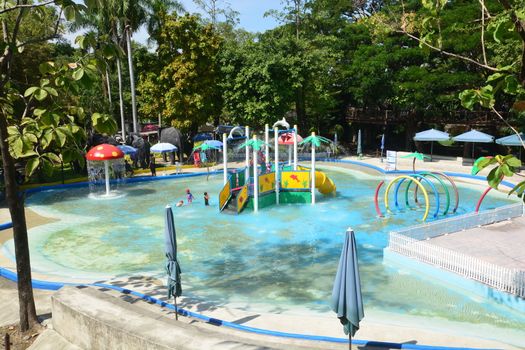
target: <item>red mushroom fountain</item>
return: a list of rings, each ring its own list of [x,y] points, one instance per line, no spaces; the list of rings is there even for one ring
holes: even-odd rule
[[[86,155],[86,159],[89,161],[104,161],[105,180],[106,196],[109,196],[110,191],[109,170],[109,160],[119,159],[124,157],[124,153],[120,149],[115,146],[108,144],[101,144],[90,149]]]

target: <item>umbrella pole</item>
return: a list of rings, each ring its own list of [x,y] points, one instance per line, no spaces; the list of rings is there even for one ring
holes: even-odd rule
[[[472,143],[472,161],[474,164],[474,155],[475,147],[474,149],[475,146],[474,145],[476,144]]]
[[[351,340],[351,332],[349,332],[349,350],[351,350],[351,345],[352,347]]]
[[[431,153],[430,160],[432,163],[433,159],[433,141],[431,141]]]
[[[175,312],[176,320],[178,320],[178,312],[177,301],[176,296],[174,296],[174,300]]]

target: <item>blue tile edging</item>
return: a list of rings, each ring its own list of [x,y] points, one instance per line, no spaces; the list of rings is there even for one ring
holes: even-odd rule
[[[139,176],[126,179],[123,183],[134,183],[150,181],[158,181],[171,179],[175,179],[195,177],[199,176],[210,175],[222,174],[222,170],[215,170],[208,172],[200,172],[184,174],[164,175],[156,177],[146,176]],[[85,181],[81,182],[67,184],[63,184],[44,186],[37,187],[29,189],[22,191],[26,194],[31,194],[49,190],[86,187],[89,186],[89,182]],[[0,231],[12,228],[13,226],[12,222],[6,222],[0,224]],[[111,183],[115,183],[118,181],[112,180]]]
[[[333,159],[323,158],[318,160],[318,161],[338,163],[343,163],[357,165],[363,167],[372,169],[377,171],[382,174],[386,175],[390,174],[394,175],[399,174],[413,174],[413,172],[409,170],[403,170],[387,171],[377,166],[358,161],[339,159]],[[451,172],[442,172],[449,176],[456,177],[478,180],[483,181],[487,181],[486,176],[474,175],[467,174],[463,173]],[[506,181],[502,181],[501,184],[509,188],[513,188],[515,185],[510,182]]]
[[[333,343],[348,343],[348,339],[324,336],[309,335],[268,330],[244,325],[209,317],[198,313],[193,312],[180,308],[176,308],[173,304],[167,303],[151,296],[128,289],[112,285],[99,283],[87,284],[77,284],[36,280],[32,279],[33,288],[45,290],[57,290],[65,286],[90,286],[114,290],[124,294],[132,295],[146,301],[175,311],[183,316],[195,318],[210,324],[252,333],[277,337],[284,338],[298,339],[308,341],[315,341]],[[477,348],[435,346],[411,344],[386,342],[352,339],[352,344],[357,345],[391,349],[428,350],[482,350]],[[0,266],[0,276],[14,282],[17,282],[17,274]]]

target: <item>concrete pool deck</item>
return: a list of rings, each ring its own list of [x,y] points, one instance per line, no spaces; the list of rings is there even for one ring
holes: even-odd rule
[[[506,343],[485,339],[481,339],[460,328],[461,324],[457,323],[458,329],[447,329],[445,333],[440,326],[441,320],[436,320],[434,324],[428,321],[415,327],[409,324],[414,321],[406,320],[402,317],[396,320],[385,319],[384,322],[371,322],[365,317],[355,338],[404,344],[495,349],[521,349]],[[345,338],[341,325],[334,315],[313,316],[282,314],[265,314],[208,305],[190,300],[182,297],[178,305],[188,311],[199,312],[216,319],[227,320],[233,323],[246,326],[302,334],[330,336],[341,338]],[[102,288],[96,289],[101,291],[133,306],[148,310],[156,315],[149,314],[152,321],[162,318],[173,320],[174,315],[172,310],[154,305],[143,300],[126,294],[122,294]],[[16,284],[5,280],[0,283],[0,305],[4,311],[3,306],[10,305],[6,313],[2,312],[0,319],[0,325],[13,323],[17,317],[17,311]],[[135,290],[141,290],[166,301],[166,290],[155,279],[134,277],[129,279],[109,282]],[[230,333],[233,338],[241,336],[250,339],[257,340],[268,345],[278,343],[286,349],[286,345],[298,345],[296,341],[286,338],[266,336],[220,327],[223,333]],[[51,307],[51,297],[54,293],[49,291],[35,290],[35,294],[39,315],[48,318]],[[347,349],[348,345],[330,343],[301,341],[300,345],[311,344],[306,348],[315,349]],[[179,316],[179,320],[185,324],[209,325],[192,318]],[[378,347],[371,345],[353,345],[353,349],[395,349],[396,347]],[[120,312],[114,316],[120,318],[126,318],[125,314]],[[144,316],[146,322],[148,316]]]
[[[476,334],[483,334],[483,326],[471,327],[476,329],[465,330],[463,325],[441,320],[423,322],[416,317],[404,316],[394,320],[382,315],[374,315],[372,322],[365,317],[361,330],[357,334],[357,339],[368,339],[401,343],[420,344],[439,346],[459,346],[514,349],[511,345],[477,337]],[[202,313],[210,317],[241,323],[248,326],[294,333],[315,334],[344,338],[339,322],[333,314],[315,316],[289,313],[262,314],[243,310],[243,305],[230,306],[214,305],[182,297],[180,306],[191,311]],[[478,230],[489,230],[488,234],[482,235],[474,233],[468,239],[472,247],[478,248],[479,253],[506,264],[516,260],[525,265],[525,254],[520,256],[517,241],[525,245],[525,233],[520,236],[519,231],[525,232],[525,220],[517,219],[512,222],[514,234],[506,234],[508,227],[500,223],[473,230],[468,230],[462,233]],[[161,281],[147,277],[137,276],[122,280],[113,280],[107,282],[161,298],[167,294]],[[416,168],[443,171],[470,173],[470,167],[462,166],[460,162],[448,161],[417,163]],[[46,218],[38,217],[28,209],[28,226],[32,227],[45,223]],[[384,168],[385,164],[375,157],[358,160],[355,156],[350,159]],[[399,159],[398,168],[409,171],[413,165],[410,159]],[[7,303],[13,299],[12,289],[9,293],[0,287],[0,299]],[[456,246],[456,234],[439,237],[452,247]],[[13,262],[0,255],[0,266],[14,268]],[[0,222],[10,221],[8,211],[3,208],[0,212]],[[0,232],[0,243],[12,236],[11,230]],[[52,277],[35,274],[34,278],[53,281]],[[440,326],[440,322],[449,323],[444,333]],[[44,306],[49,296],[44,296],[38,301]],[[491,244],[484,244],[487,235],[494,240]],[[349,164],[340,164],[346,168],[358,169],[357,167]],[[170,310],[158,308],[162,313],[171,314]],[[365,170],[369,174],[373,174],[374,170]],[[49,292],[36,291],[37,297],[41,293]],[[514,248],[514,252],[505,250]],[[325,165],[334,166],[333,162]],[[490,249],[483,251],[483,246]],[[497,265],[498,261],[491,261]],[[10,308],[11,312],[17,308]]]

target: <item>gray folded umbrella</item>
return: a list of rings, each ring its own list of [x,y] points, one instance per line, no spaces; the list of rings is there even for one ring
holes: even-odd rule
[[[331,305],[333,311],[336,312],[337,316],[343,325],[345,334],[348,334],[351,344],[351,338],[359,328],[359,322],[363,319],[364,315],[357,255],[357,251],[353,229],[349,228],[346,232],[345,236],[345,240],[340,258],[339,264],[333,287]]]
[[[174,222],[172,209],[170,206],[166,206],[165,221],[165,250],[167,261],[166,266],[166,270],[168,277],[167,288],[168,286],[168,298],[174,297],[176,313],[176,318],[178,319],[177,301],[176,298],[182,295],[181,278],[181,270],[177,258],[177,251],[176,232]]]

